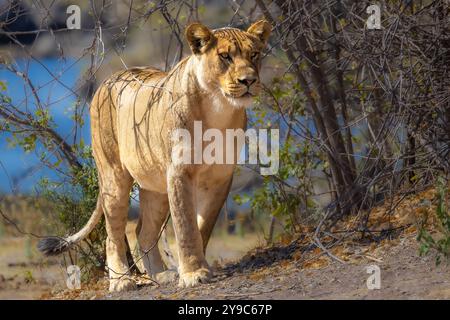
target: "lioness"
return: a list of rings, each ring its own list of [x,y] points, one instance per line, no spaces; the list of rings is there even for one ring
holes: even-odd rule
[[[233,28],[211,30],[199,23],[190,24],[184,32],[193,54],[184,59],[170,72],[166,73],[151,67],[130,69],[116,74],[102,84],[93,97],[90,109],[93,153],[98,170],[100,190],[96,208],[88,223],[77,233],[65,239],[54,237],[47,238],[40,242],[39,249],[48,255],[57,254],[86,237],[92,230],[103,213],[106,220],[107,236],[106,251],[110,282],[109,291],[120,291],[132,288],[136,285],[130,277],[126,254],[125,232],[130,191],[134,182],[138,182],[140,201],[140,228],[138,239],[147,273],[155,277],[165,269],[156,246],[159,232],[170,209],[176,236],[179,265],[179,285],[183,287],[194,286],[210,279],[211,272],[205,259],[205,250],[218,214],[228,194],[235,164],[177,164],[172,159],[173,144],[172,131],[182,128],[193,132],[194,121],[202,121],[203,129],[212,128],[220,130],[246,128],[246,109],[261,87],[259,77],[261,55],[271,31],[271,25],[265,21],[257,21],[245,31]],[[234,152],[236,158],[240,152]]]

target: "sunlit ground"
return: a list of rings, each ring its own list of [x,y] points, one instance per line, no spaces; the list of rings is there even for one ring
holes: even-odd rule
[[[44,293],[55,292],[65,288],[65,274],[62,266],[66,264],[62,258],[54,259],[48,259],[42,256],[36,249],[37,239],[29,238],[26,236],[12,236],[3,234],[0,238],[0,299],[37,299]],[[222,228],[217,228],[214,233],[210,241],[207,252],[207,260],[212,265],[222,264],[237,260],[250,250],[264,243],[264,237],[256,233],[243,232],[239,234],[230,235]],[[169,235],[168,240],[174,256],[176,256],[176,251],[174,238]]]

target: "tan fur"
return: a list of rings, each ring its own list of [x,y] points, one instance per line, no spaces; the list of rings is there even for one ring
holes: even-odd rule
[[[90,109],[93,151],[98,170],[103,211],[106,218],[107,238],[107,262],[110,270],[110,291],[119,291],[133,288],[134,284],[129,276],[125,247],[125,232],[130,189],[135,181],[140,187],[140,199],[141,213],[138,240],[141,253],[145,253],[157,240],[158,234],[170,209],[176,235],[179,264],[179,286],[194,286],[207,280],[211,275],[204,253],[218,214],[228,194],[235,165],[175,165],[171,158],[173,143],[170,136],[174,129],[185,128],[192,133],[194,120],[203,121],[203,129],[216,128],[225,133],[225,129],[246,128],[246,115],[244,107],[248,106],[252,97],[258,93],[260,87],[259,80],[260,57],[253,54],[262,50],[270,32],[270,26],[261,20],[249,28],[250,32],[233,29],[223,29],[212,31],[200,24],[192,24],[186,30],[186,37],[194,54],[181,61],[169,74],[153,68],[134,68],[118,73],[103,83],[94,96]],[[143,258],[143,263],[149,274],[156,276],[165,271],[157,246]],[[248,88],[238,80],[250,79]],[[224,58],[225,52],[232,60]]]

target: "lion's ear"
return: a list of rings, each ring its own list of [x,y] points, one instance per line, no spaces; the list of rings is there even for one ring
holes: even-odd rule
[[[210,44],[214,37],[211,31],[207,27],[200,23],[192,23],[187,27],[185,31],[185,35],[191,49],[194,54],[198,54],[204,52],[208,45]]]
[[[266,21],[264,20],[259,20],[251,25],[247,30],[247,32],[254,35],[260,39],[264,44],[267,44],[267,42],[271,33],[272,29],[272,25]]]

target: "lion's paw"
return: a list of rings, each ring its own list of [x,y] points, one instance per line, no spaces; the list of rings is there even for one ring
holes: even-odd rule
[[[109,291],[112,292],[121,292],[135,290],[137,287],[136,282],[130,278],[126,277],[122,277],[124,278],[114,279],[110,279]]]
[[[179,283],[179,287],[185,288],[189,287],[193,287],[198,285],[200,284],[207,283],[210,278],[212,277],[212,273],[209,269],[205,268],[201,268],[193,272],[190,272],[184,273],[180,275]]]
[[[175,270],[167,270],[156,274],[155,279],[159,284],[166,284],[174,282],[177,278],[178,276],[178,272]]]

